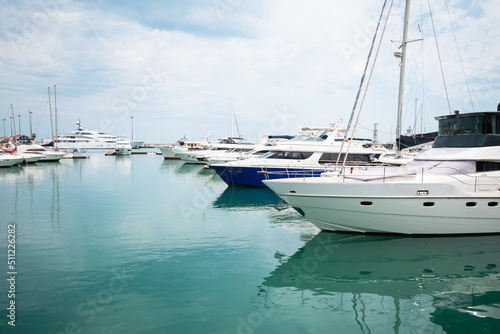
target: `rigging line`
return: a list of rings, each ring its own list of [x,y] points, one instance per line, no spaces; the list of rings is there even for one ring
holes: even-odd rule
[[[370,84],[374,69],[378,56],[387,25],[393,4],[394,0],[392,0],[389,8],[387,14],[385,23],[381,33],[381,35],[375,56],[367,83],[360,106],[356,121],[354,128],[352,132],[347,151],[344,157],[343,166],[344,167],[347,160],[347,156],[349,151],[350,146],[352,142],[354,134],[359,124],[359,119],[362,111],[369,85]],[[384,9],[383,8],[382,13],[383,13]],[[380,20],[382,18],[381,14]],[[385,2],[384,5],[385,7]],[[347,130],[346,133],[347,135]],[[342,148],[341,151],[342,153]]]
[[[236,116],[234,111],[234,107],[232,105],[232,110],[234,117],[235,124],[237,129],[238,135],[238,137],[242,138],[240,137],[242,137],[240,132]]]
[[[462,59],[461,54],[456,37],[455,32],[450,13],[447,0],[445,0],[446,7],[450,22],[451,29],[453,34],[455,43],[457,50],[461,66],[465,81],[470,100],[473,111],[475,111],[475,109],[473,101],[469,87],[468,82],[465,71]]]
[[[369,66],[371,56],[376,39],[379,28],[383,15],[387,1],[385,0],[382,9],[372,41],[370,49],[365,66],[363,74],[361,78],[360,83],[351,114],[344,136],[340,149],[340,151],[337,157],[336,166],[337,168],[340,159],[344,144],[347,138],[350,127],[351,127],[354,116],[359,98],[363,85],[367,70]],[[344,164],[347,157],[345,153]],[[353,133],[354,136],[354,130]]]
[[[433,18],[432,10],[431,9],[430,0],[427,0],[428,4],[431,21],[433,29],[434,35],[437,51],[443,81],[445,92],[449,110],[450,115],[451,113],[451,108],[446,84],[445,80],[443,67],[438,44],[436,32],[434,23]]]

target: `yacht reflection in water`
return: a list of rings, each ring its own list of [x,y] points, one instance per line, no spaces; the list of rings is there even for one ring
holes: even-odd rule
[[[272,206],[276,206],[281,200],[273,191],[268,188],[231,187],[227,187],[221,194],[213,204],[214,207],[219,208],[254,208]]]
[[[321,232],[290,257],[277,253],[280,264],[264,281],[258,297],[264,299],[265,307],[276,309],[304,305],[316,309],[320,308],[332,311],[332,321],[342,321],[365,332],[403,333],[408,332],[457,333],[477,332],[478,328],[489,333],[499,332],[500,322],[500,236],[417,238],[386,236],[371,236],[329,233]]]

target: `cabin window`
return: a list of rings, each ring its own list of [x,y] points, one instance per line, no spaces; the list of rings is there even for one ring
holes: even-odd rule
[[[347,163],[354,163],[358,164],[362,163],[369,163],[371,162],[370,155],[368,154],[348,154],[347,157]],[[338,153],[323,153],[319,160],[320,165],[321,164],[330,163],[336,163],[338,158]],[[345,154],[343,153],[340,158],[338,162],[343,162],[345,158]]]
[[[433,202],[424,202],[423,205],[425,207],[432,207],[436,204]]]
[[[498,202],[489,202],[488,205],[490,207],[497,207],[498,206]]]
[[[474,207],[478,204],[475,202],[467,202],[466,205],[468,207]]]
[[[359,203],[361,204],[359,205],[364,206],[372,206],[373,203],[370,201],[363,201]]]
[[[303,160],[308,158],[314,153],[312,152],[303,152],[283,151],[271,151],[262,156],[263,158],[274,159],[286,159]]]
[[[500,163],[496,162],[486,161],[477,161],[476,164],[476,168],[477,172],[497,171],[500,170]]]
[[[468,117],[460,118],[446,119],[440,120],[439,125],[438,135],[441,136],[469,135],[483,134],[483,122],[486,127],[488,122],[482,120],[485,118],[478,116],[474,117]]]

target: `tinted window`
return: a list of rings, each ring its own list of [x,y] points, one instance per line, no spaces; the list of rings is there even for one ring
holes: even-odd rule
[[[347,162],[356,163],[368,163],[371,161],[370,156],[371,155],[365,154],[348,154],[347,157]],[[336,163],[338,158],[338,154],[336,153],[323,153],[319,161],[321,163]],[[340,158],[339,162],[343,162],[345,158],[345,154],[343,153]]]
[[[288,159],[301,160],[309,158],[313,153],[314,152],[294,152],[288,151],[284,152],[278,151],[271,151],[262,156],[264,157],[262,158],[279,159]]]

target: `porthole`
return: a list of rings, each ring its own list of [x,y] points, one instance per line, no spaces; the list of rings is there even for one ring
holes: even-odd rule
[[[361,201],[360,204],[362,206],[371,206],[374,204],[370,201]]]
[[[436,204],[433,202],[424,202],[423,205],[425,207],[432,207]]]
[[[497,207],[498,206],[498,202],[488,202],[488,206],[491,207]]]
[[[475,202],[467,202],[466,205],[468,207],[474,207],[478,204]]]

